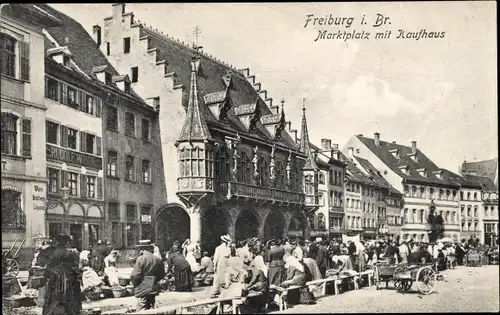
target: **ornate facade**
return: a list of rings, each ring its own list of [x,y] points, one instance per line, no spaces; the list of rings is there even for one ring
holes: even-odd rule
[[[284,106],[273,106],[273,101],[246,68],[239,70],[203,52],[200,47],[187,45],[136,20],[133,13],[125,11],[125,4],[113,4],[112,16],[105,18],[100,48],[120,74],[130,72],[132,78],[131,87],[158,112],[163,166],[162,174],[165,182],[166,199],[155,210],[154,220],[156,225],[157,241],[162,248],[168,248],[175,241],[190,237],[194,241],[200,240],[204,248],[211,250],[218,244],[220,235],[228,233],[237,240],[252,236],[269,237],[281,237],[287,233],[290,223],[298,221],[305,237],[309,237],[307,216],[318,207],[317,171],[308,142],[299,146],[286,129]],[[302,134],[302,139],[308,139],[304,110]]]

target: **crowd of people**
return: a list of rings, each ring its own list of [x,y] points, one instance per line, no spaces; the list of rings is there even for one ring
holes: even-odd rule
[[[229,235],[223,235],[212,257],[207,252],[203,252],[199,242],[193,243],[188,239],[182,243],[178,241],[162,256],[158,247],[149,241],[141,241],[137,248],[140,252],[130,277],[138,303],[138,309],[148,309],[154,307],[156,295],[162,290],[161,285],[171,280],[175,291],[190,292],[195,285],[211,285],[211,297],[228,296],[240,296],[244,298],[250,294],[256,298],[248,299],[245,306],[258,313],[269,303],[274,301],[276,293],[290,286],[300,286],[300,290],[289,292],[288,304],[310,304],[315,302],[314,296],[304,284],[309,281],[322,279],[337,274],[355,274],[380,261],[384,261],[388,264],[427,263],[435,262],[439,270],[443,270],[454,264],[463,264],[468,251],[473,250],[479,246],[479,239],[459,242],[437,242],[429,244],[420,242],[391,240],[385,241],[342,241],[338,239],[325,240],[318,236],[314,241],[289,238],[264,241],[255,237],[242,241],[233,241]],[[46,242],[36,252],[28,282],[28,288],[37,289],[39,305],[43,305],[43,314],[79,314],[82,307],[83,292],[99,292],[102,285],[119,286],[117,262],[120,253],[108,242],[98,241],[92,249],[79,251],[71,246],[70,238],[63,233],[50,242]]]

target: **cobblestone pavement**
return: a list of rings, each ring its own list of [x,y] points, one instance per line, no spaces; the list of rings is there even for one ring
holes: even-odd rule
[[[365,288],[358,291],[350,291],[337,296],[329,296],[318,299],[317,305],[298,305],[285,311],[272,313],[333,313],[364,312],[368,313],[387,312],[405,313],[410,312],[499,312],[499,265],[494,265],[479,267],[459,267],[444,273],[445,281],[439,281],[435,292],[429,295],[420,295],[417,291],[404,294],[397,293],[389,283],[389,289],[376,290],[375,287]],[[411,291],[415,290],[416,286],[414,284]]]

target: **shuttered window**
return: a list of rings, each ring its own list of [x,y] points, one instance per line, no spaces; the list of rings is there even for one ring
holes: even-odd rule
[[[22,155],[25,157],[31,157],[31,120],[29,119],[23,119],[22,122]]]
[[[29,56],[30,54],[29,43],[23,42],[19,42],[20,62],[20,79],[24,81],[29,81],[30,79],[30,61]]]

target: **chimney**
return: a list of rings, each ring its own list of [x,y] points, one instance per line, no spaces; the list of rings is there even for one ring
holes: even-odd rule
[[[93,28],[93,38],[97,45],[97,47],[100,47],[101,43],[101,27],[98,25],[94,25]]]
[[[351,158],[351,161],[354,157],[354,149],[353,147],[349,147],[348,150],[349,154],[349,158]]]
[[[288,123],[287,121],[288,129],[289,130],[291,130],[291,121],[289,121]]]
[[[380,133],[376,132],[375,134],[374,132],[374,140],[375,146],[379,147],[380,145]]]
[[[396,144],[396,141],[392,141],[393,144]]]
[[[329,139],[324,138],[322,139],[321,140],[321,149],[326,151],[327,150],[331,150],[331,140]]]
[[[411,142],[412,146],[412,154],[415,154],[417,151],[417,142],[415,141],[413,141]]]
[[[333,144],[332,147],[332,158],[336,160],[339,160],[339,155],[338,144]]]

